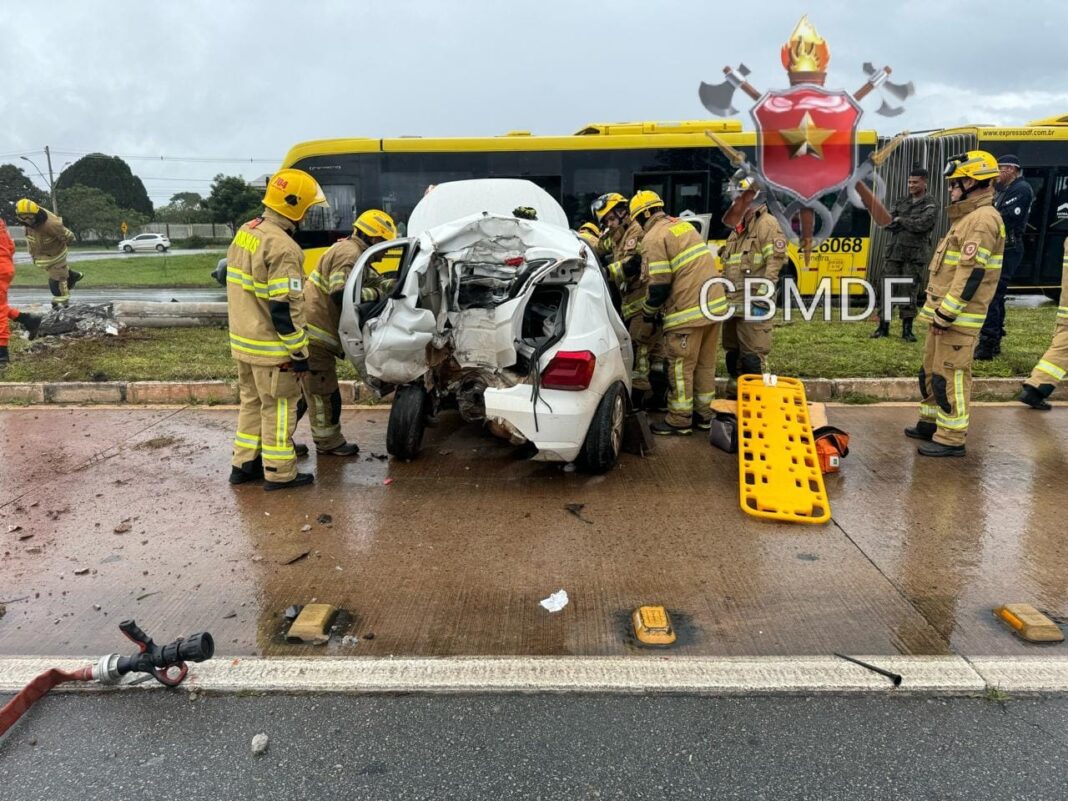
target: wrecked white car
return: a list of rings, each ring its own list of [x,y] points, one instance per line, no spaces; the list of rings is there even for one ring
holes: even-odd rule
[[[567,217],[555,199],[531,182],[508,179],[484,179],[441,184],[423,198],[409,218],[409,236],[369,248],[359,260],[346,285],[340,327],[342,346],[364,381],[381,395],[396,390],[388,424],[387,449],[396,458],[411,459],[419,452],[427,416],[454,406],[465,421],[484,424],[492,433],[531,450],[531,459],[580,463],[593,472],[603,472],[614,466],[622,447],[624,420],[630,393],[631,341],[611,302],[608,287],[594,255],[567,225]],[[363,266],[399,248],[398,281],[386,299],[360,304]],[[534,210],[538,219],[525,219],[512,214],[519,206]]]

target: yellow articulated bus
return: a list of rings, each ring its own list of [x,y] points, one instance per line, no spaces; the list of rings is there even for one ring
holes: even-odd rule
[[[1064,241],[1068,233],[1068,114],[1033,121],[1020,127],[968,126],[935,131],[922,136],[909,137],[893,154],[884,172],[890,198],[904,195],[909,168],[917,163],[927,167],[930,173],[929,190],[934,198],[945,202],[946,195],[941,169],[950,156],[974,149],[986,150],[996,157],[1011,154],[1018,156],[1023,167],[1023,177],[1033,186],[1034,198],[1023,238],[1024,250],[1023,260],[1010,282],[1010,291],[1042,292],[1052,297],[1059,296]],[[881,253],[887,233],[877,229],[873,235],[873,253]],[[944,213],[935,232],[935,240],[945,233],[948,222]]]
[[[402,233],[408,216],[429,185],[470,178],[525,178],[543,187],[561,203],[574,227],[590,219],[590,203],[602,193],[616,191],[629,196],[641,189],[655,190],[665,201],[668,213],[707,215],[711,221],[708,238],[714,244],[724,241],[728,232],[719,220],[730,203],[726,187],[734,170],[723,153],[704,134],[709,129],[753,160],[757,134],[743,130],[739,120],[592,124],[566,136],[535,136],[522,130],[495,137],[459,138],[331,139],[294,145],[282,166],[303,169],[320,181],[331,207],[315,207],[302,224],[299,241],[306,251],[309,271],[327,246],[350,233],[354,217],[367,208],[383,208],[399,222]],[[813,294],[822,278],[829,278],[835,294],[843,277],[865,278],[870,247],[871,221],[868,212],[848,207],[829,238],[814,254],[807,270],[795,248],[790,248],[791,272],[803,294]],[[858,159],[865,160],[878,143],[875,132],[860,132]],[[395,268],[388,259],[378,266],[383,273]]]

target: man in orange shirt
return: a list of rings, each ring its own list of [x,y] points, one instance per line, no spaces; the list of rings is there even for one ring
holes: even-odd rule
[[[30,333],[30,340],[35,337],[41,322],[40,316],[20,311],[8,305],[8,290],[14,275],[14,266],[13,257],[15,250],[15,245],[2,219],[0,219],[0,369],[10,361],[9,352],[10,329],[9,321],[18,321]]]

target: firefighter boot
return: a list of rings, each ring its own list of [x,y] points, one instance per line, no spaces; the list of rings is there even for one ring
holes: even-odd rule
[[[356,443],[345,442],[340,445],[332,449],[327,450],[317,449],[317,453],[321,455],[327,455],[343,457],[349,457],[359,455],[360,449]]]
[[[232,485],[239,485],[251,481],[262,480],[264,475],[261,455],[257,456],[253,459],[245,463],[240,467],[232,467],[229,482]]]
[[[877,329],[868,336],[872,339],[879,338],[888,337],[890,332],[889,328],[890,324],[889,321],[879,321]]]
[[[1021,392],[1017,398],[1018,401],[1029,406],[1033,409],[1047,411],[1052,409],[1052,405],[1046,400],[1054,389],[1054,385],[1044,384],[1037,388],[1025,383]]]
[[[305,444],[293,442],[293,447],[297,458],[306,458],[309,454],[309,447]]]
[[[9,349],[7,345],[2,345],[0,348],[0,368],[6,367],[10,361],[9,353]]]
[[[688,436],[692,434],[692,426],[680,427],[676,427],[664,421],[649,426],[653,434],[664,436]]]
[[[913,318],[902,318],[902,338],[904,341],[913,343],[917,341],[917,339],[913,332]]]
[[[314,475],[307,473],[297,473],[295,477],[289,481],[285,482],[274,482],[268,481],[264,483],[264,491],[274,491],[310,485],[314,482]]]
[[[84,277],[83,273],[73,270],[69,270],[68,287],[68,291],[73,290],[76,284]]]
[[[645,390],[631,387],[631,408],[635,410],[642,410],[645,396],[646,394]]]
[[[930,442],[926,442],[918,446],[917,450],[920,455],[931,457],[961,457],[965,456],[965,445],[955,446],[947,445],[933,441]]]
[[[43,320],[42,316],[27,312],[21,312],[17,320],[27,332],[29,340],[33,340],[37,337],[40,326]]]
[[[930,421],[920,420],[915,426],[904,428],[905,435],[910,438],[930,441],[937,430],[936,424]]]

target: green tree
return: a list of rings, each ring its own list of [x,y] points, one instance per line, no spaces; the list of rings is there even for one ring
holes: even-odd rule
[[[12,164],[1,164],[0,169],[0,216],[6,223],[14,225],[20,224],[15,216],[15,205],[19,199],[28,198],[49,209],[51,208],[48,196],[34,184],[25,174],[22,169]]]
[[[212,214],[206,206],[206,200],[197,192],[180,192],[172,196],[168,204],[158,207],[155,211],[155,220],[160,222],[189,224],[190,223],[207,223],[212,222]]]
[[[242,177],[217,174],[213,181],[210,194],[206,201],[206,205],[213,215],[213,221],[227,223],[233,232],[245,222],[259,215],[262,208],[262,192],[252,187]]]
[[[132,230],[148,222],[146,216],[134,210],[120,208],[112,197],[98,188],[75,185],[58,191],[57,199],[63,214],[64,224],[75,234],[79,241],[85,241],[88,234],[95,234],[98,238],[117,241],[121,236],[121,224],[124,220]]]
[[[99,189],[111,197],[119,208],[134,210],[150,219],[153,214],[153,207],[141,180],[133,174],[129,166],[120,157],[94,153],[81,158],[62,172],[56,181],[57,190],[70,188],[76,185]]]

